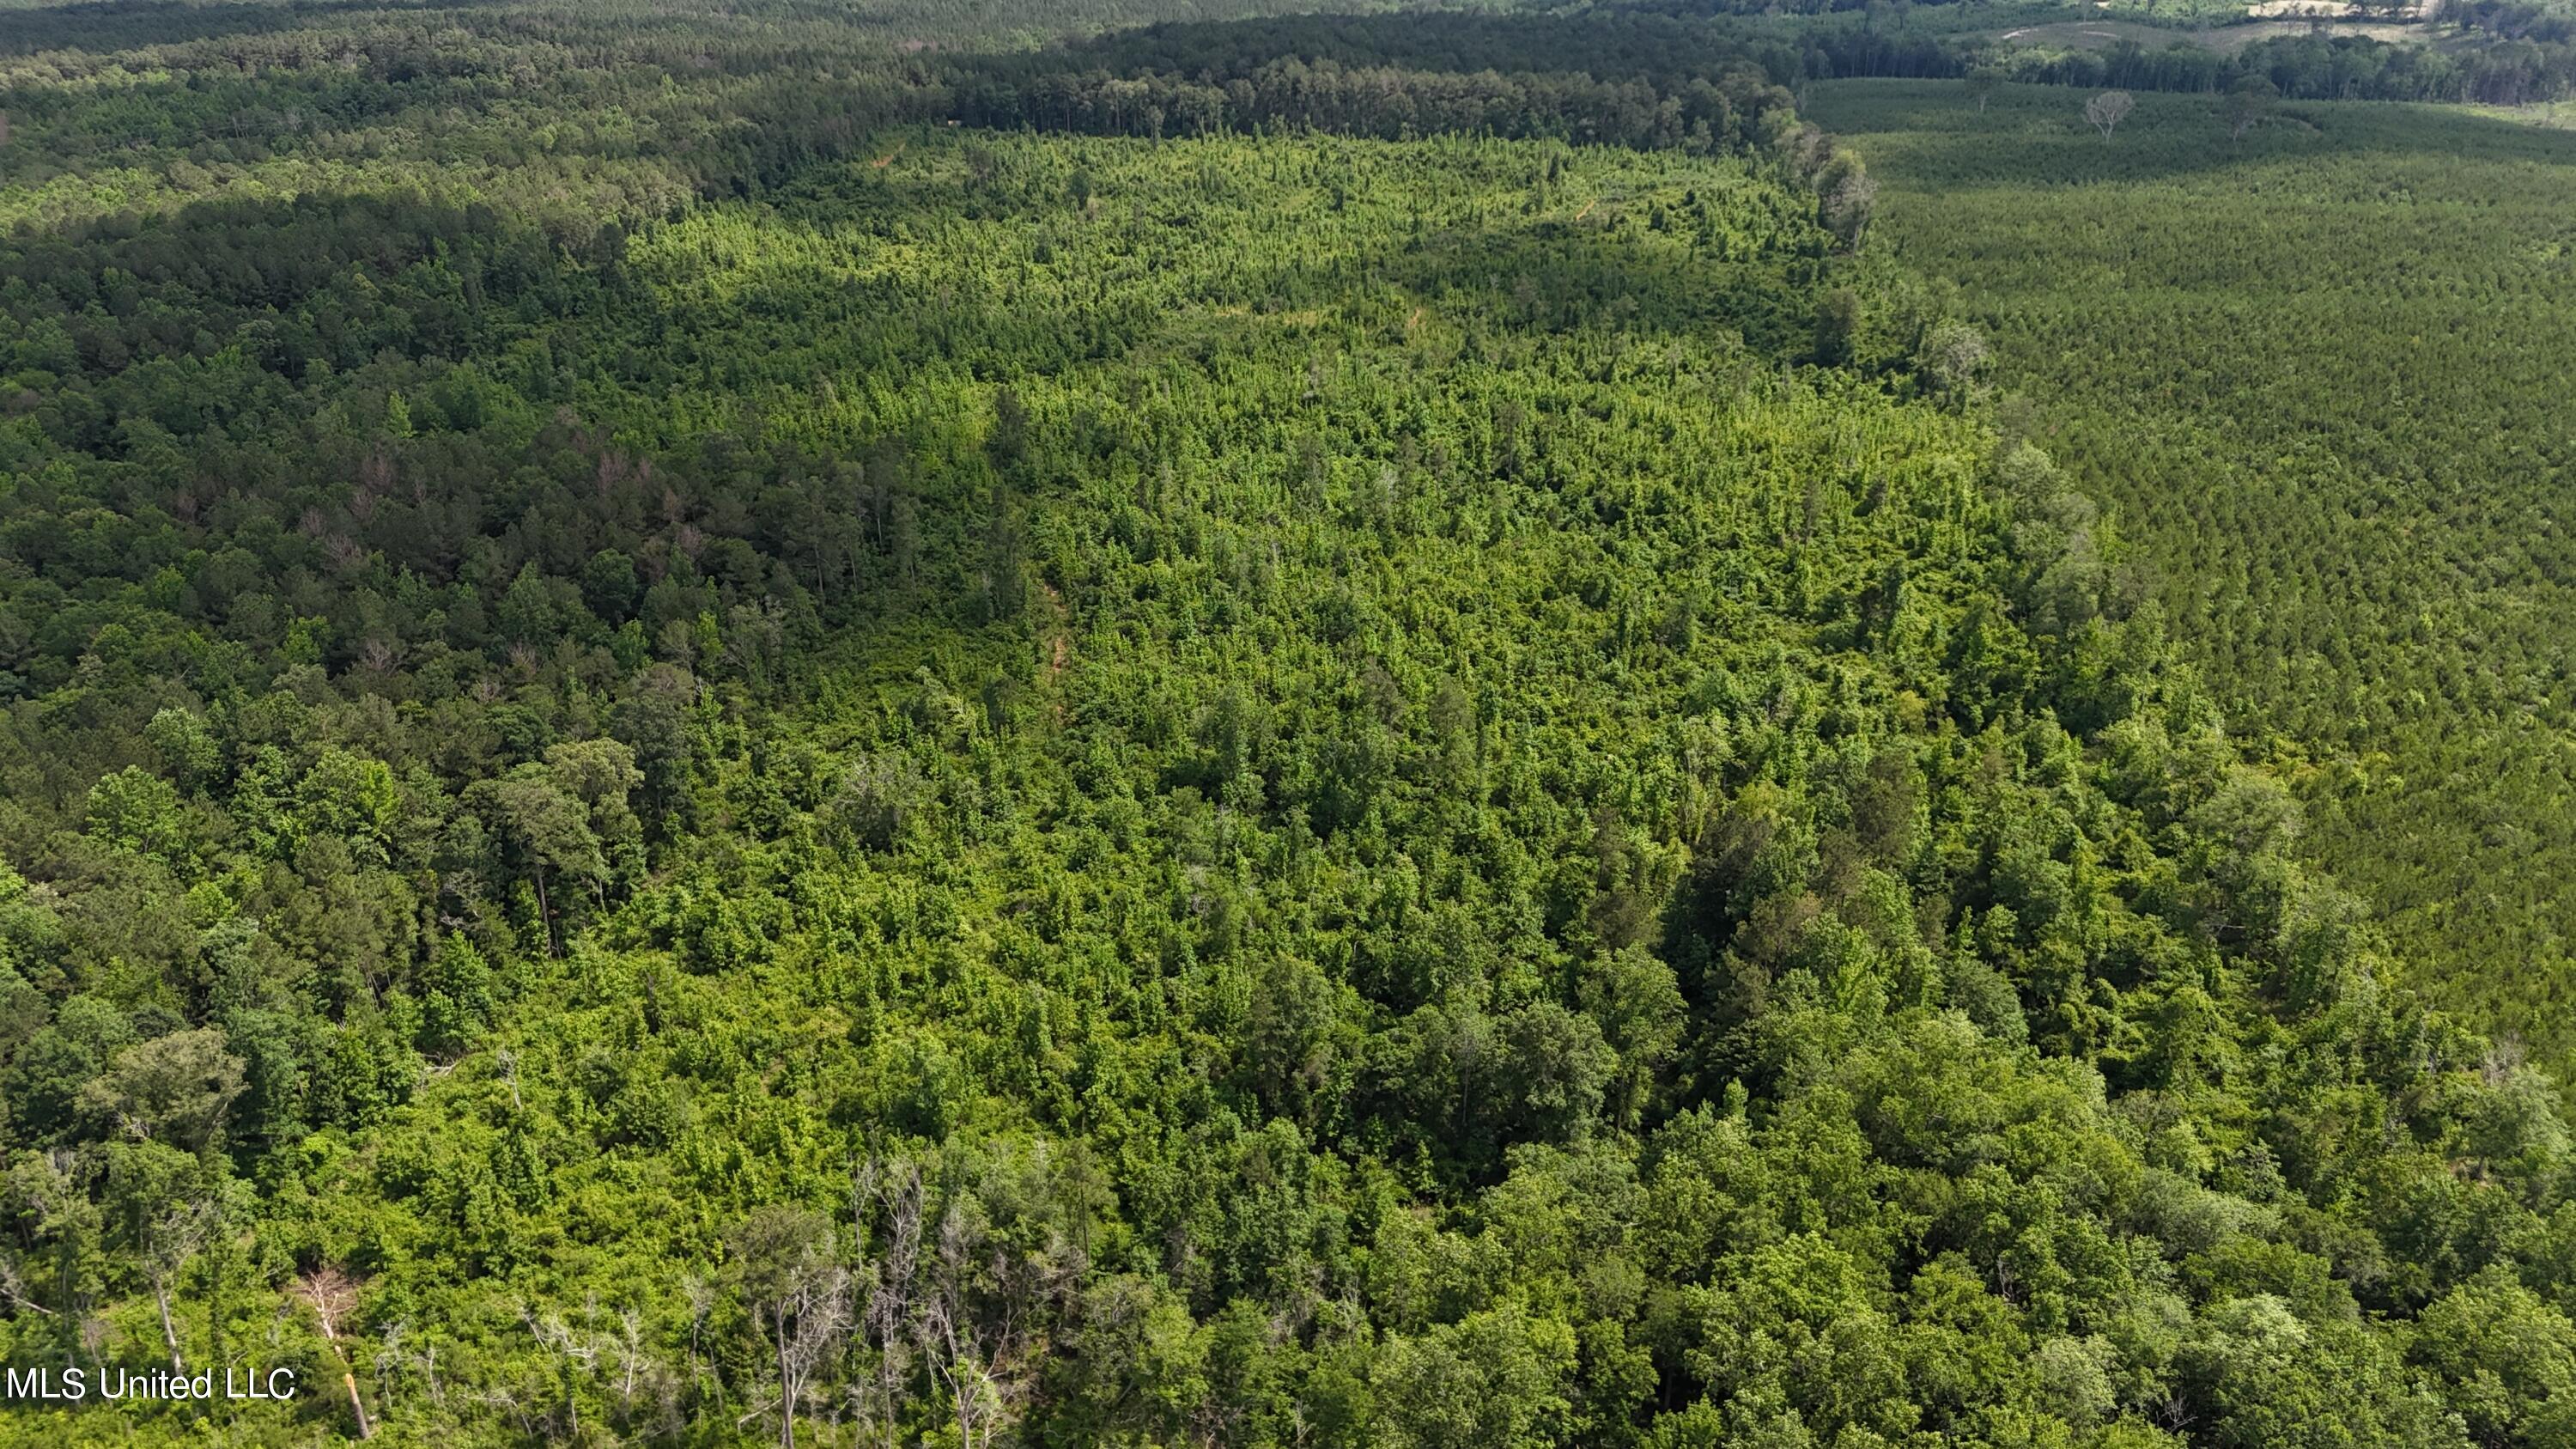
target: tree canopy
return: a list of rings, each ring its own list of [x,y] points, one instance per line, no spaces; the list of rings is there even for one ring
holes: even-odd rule
[[[2550,1444],[2576,1415],[2576,1155],[2549,1074],[2425,1002],[2377,917],[2305,850],[2321,812],[2298,770],[2230,739],[2227,678],[2054,429],[1999,393],[1994,322],[1887,250],[1875,173],[1726,32],[1645,14],[1601,26],[1448,17],[1177,27],[1040,50],[959,51],[933,5],[869,26],[757,4],[708,15],[582,8],[82,10],[46,50],[8,43],[0,263],[0,1360],[10,1367],[293,1368],[291,1403],[10,1405],[8,1430],[57,1442],[875,1444]]]

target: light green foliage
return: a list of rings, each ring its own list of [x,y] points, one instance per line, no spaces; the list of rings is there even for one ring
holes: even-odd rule
[[[176,857],[186,846],[177,793],[166,780],[131,765],[124,770],[102,778],[89,792],[85,814],[88,832],[95,838],[120,849],[149,856]]]
[[[2480,1442],[2558,1443],[2576,1431],[2576,1336],[2565,1319],[2507,1273],[2490,1269],[2430,1306],[2422,1317],[2412,1358],[2436,1371],[2450,1400]]]

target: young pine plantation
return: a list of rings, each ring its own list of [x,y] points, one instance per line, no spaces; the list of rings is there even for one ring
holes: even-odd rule
[[[2478,1023],[2519,1041],[2564,1081],[2571,1063],[2576,824],[2565,807],[2576,765],[2576,564],[2564,518],[2576,442],[2560,414],[2576,379],[2576,135],[2431,106],[2287,106],[2232,135],[2223,104],[2150,95],[2110,142],[2082,125],[2067,91],[2015,86],[1980,112],[1954,85],[1867,84],[1818,87],[1815,113],[1866,152],[1890,193],[1876,240],[1907,263],[1960,281],[1968,311],[1995,329],[2000,380],[2025,394],[2037,434],[2082,486],[2116,509],[2160,610],[2239,735],[2307,804],[2302,852],[2371,900],[2416,978]]]

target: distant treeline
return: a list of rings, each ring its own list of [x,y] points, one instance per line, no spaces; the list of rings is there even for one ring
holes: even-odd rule
[[[2437,21],[2467,26],[2504,38],[2563,44],[2576,41],[2576,15],[2529,0],[2438,0],[2431,17]]]
[[[1771,67],[1734,37],[1709,26],[1653,16],[1619,16],[1578,23],[1545,17],[1392,17],[1306,17],[1232,25],[1172,24],[1035,56],[965,61],[953,77],[954,118],[971,125],[1139,135],[1187,134],[1286,126],[1391,139],[1437,133],[1464,133],[1662,148],[1726,149],[1764,144],[1794,124],[1792,99]]]
[[[1035,55],[957,60],[937,77],[950,117],[966,124],[1144,135],[1288,125],[1383,137],[1456,131],[1638,146],[1758,146],[1793,120],[1786,88],[1807,80],[1847,77],[1944,78],[1990,63],[2020,82],[2219,94],[2251,75],[2269,81],[2284,97],[2519,104],[2576,94],[2576,48],[2567,22],[2511,0],[2455,0],[2442,17],[2493,35],[2491,43],[2456,51],[2323,34],[2275,37],[2227,55],[2181,40],[2158,50],[2125,40],[2099,51],[2005,51],[1900,25],[1829,23],[1811,27],[1793,41],[1698,19],[1627,10],[1575,20],[1547,16],[1330,18],[1298,17],[1249,24],[1160,26]]]
[[[2222,93],[2247,76],[2264,77],[2287,98],[2306,100],[2385,100],[2519,105],[2576,93],[2576,46],[2510,40],[2472,50],[2448,52],[2425,46],[2392,45],[2361,36],[2301,35],[2258,41],[2229,58],[2183,42],[2155,52],[2125,42],[2104,51],[2022,56],[2010,67],[2013,79],[2082,86],[2111,86],[2145,90]]]
[[[2290,98],[2529,102],[2576,91],[2576,52],[2567,27],[2520,0],[2453,0],[2442,14],[2496,38],[2460,52],[2313,35],[2273,39],[2226,57],[2185,42],[2154,50],[2126,41],[2100,52],[1992,51],[1989,43],[1858,17],[1789,28],[1750,25],[1704,9],[1686,16],[1630,7],[1584,15],[1296,17],[1230,24],[1171,23],[1032,52],[885,54],[842,46],[824,82],[794,73],[821,43],[797,22],[770,20],[715,34],[664,33],[578,13],[515,14],[508,37],[442,34],[378,18],[325,34],[294,31],[174,38],[122,58],[190,78],[185,86],[151,83],[105,106],[76,101],[109,59],[67,51],[0,59],[0,104],[21,136],[9,154],[11,180],[30,187],[91,157],[164,147],[202,168],[329,153],[324,136],[425,110],[476,116],[523,84],[583,93],[601,109],[539,128],[492,116],[477,138],[492,163],[526,169],[570,148],[654,179],[606,212],[664,215],[678,201],[777,185],[811,165],[847,158],[881,127],[920,122],[1150,137],[1305,128],[1381,138],[1447,133],[1708,151],[1770,149],[1798,128],[1791,91],[1803,81],[1843,77],[1946,78],[1989,64],[2024,82],[2214,93],[2259,74]],[[674,105],[637,76],[691,76],[673,120],[629,133],[595,119]],[[601,206],[568,206],[562,224],[577,233]]]
[[[1794,46],[1700,20],[1622,13],[1577,21],[1556,17],[1303,17],[1225,24],[1166,24],[1034,53],[919,55],[880,65],[862,64],[832,86],[779,87],[750,82],[735,114],[752,123],[713,138],[717,152],[743,151],[721,167],[694,160],[692,168],[735,187],[775,185],[809,165],[842,158],[871,131],[890,125],[946,122],[984,128],[1155,138],[1304,130],[1390,140],[1444,134],[1710,152],[1795,153],[1811,172],[1827,150],[1785,145],[1802,131],[1789,84],[1816,71]],[[1878,73],[1937,76],[1956,72],[1949,55],[1932,41],[1864,35],[1846,40]]]
[[[2286,98],[2301,100],[2381,100],[2519,105],[2576,94],[2576,45],[2565,41],[2568,21],[2530,21],[2527,8],[2482,0],[2445,12],[2445,17],[2498,35],[2494,41],[2464,51],[2391,44],[2364,36],[2311,34],[2257,41],[2228,56],[2180,39],[2159,50],[2126,39],[2099,50],[1990,50],[1919,33],[1868,26],[1821,28],[1803,38],[1787,80],[1847,78],[1932,78],[1963,75],[1981,65],[1993,65],[2011,81],[2220,95],[2247,77],[2265,78]],[[1779,55],[1758,51],[1779,77]]]
[[[1128,78],[1101,72],[1041,75],[1025,88],[1001,82],[980,83],[958,96],[955,118],[969,125],[1115,135],[1202,135],[1282,126],[1387,139],[1462,133],[1664,149],[1685,146],[1704,151],[1757,144],[1792,119],[1792,98],[1756,68],[1731,69],[1720,81],[1695,80],[1671,93],[1639,81],[1601,81],[1582,75],[1453,74],[1386,67],[1351,68],[1292,59],[1270,63],[1219,86],[1165,74]]]

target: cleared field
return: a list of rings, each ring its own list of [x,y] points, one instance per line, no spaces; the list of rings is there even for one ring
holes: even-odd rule
[[[2518,124],[2555,129],[2576,129],[2576,104],[2565,102],[2549,102],[2524,106],[2483,106],[2466,108],[2479,115]]]
[[[2189,29],[2104,18],[1998,28],[1990,37],[2018,46],[2045,49],[2104,49],[2125,40],[2156,50],[2182,41],[2228,56],[2260,41],[2320,32],[2336,36],[2356,36],[2393,44],[2439,44],[2456,37],[2452,28],[2386,22],[2271,20],[2212,24]]]

